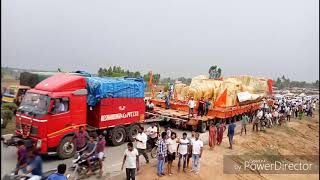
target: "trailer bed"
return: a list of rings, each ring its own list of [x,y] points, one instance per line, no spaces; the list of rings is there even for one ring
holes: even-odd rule
[[[262,106],[262,101],[258,102],[253,102],[248,104],[240,105],[232,107],[215,107],[209,110],[207,116],[196,116],[197,111],[195,109],[193,117],[188,114],[189,109],[186,103],[178,102],[171,102],[170,104],[171,108],[166,110],[165,106],[165,102],[162,100],[152,100],[155,105],[153,112],[145,112],[147,117],[148,117],[145,121],[149,122],[149,118],[158,118],[158,121],[170,121],[179,126],[185,128],[189,126],[194,130],[199,130],[200,132],[204,132],[210,124],[215,123],[220,120],[225,121],[228,119],[241,115],[245,113],[249,113],[258,110]],[[269,106],[273,102],[268,102]]]

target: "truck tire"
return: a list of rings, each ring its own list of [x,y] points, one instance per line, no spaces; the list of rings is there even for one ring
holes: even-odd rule
[[[206,122],[201,122],[199,128],[199,132],[203,133],[206,132],[207,128],[207,126]]]
[[[124,128],[120,127],[116,128],[115,127],[112,131],[111,143],[115,146],[119,146],[119,145],[123,144],[126,138],[126,132]]]
[[[129,130],[128,138],[130,142],[131,142],[135,141],[136,135],[137,135],[140,128],[138,125],[134,125],[130,127]]]
[[[72,136],[66,136],[68,137],[64,137],[60,143],[57,149],[57,152],[60,159],[66,159],[74,156],[74,155],[76,151],[75,145],[73,141],[72,143]]]

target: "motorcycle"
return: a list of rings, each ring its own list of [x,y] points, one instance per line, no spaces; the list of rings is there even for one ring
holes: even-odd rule
[[[15,174],[15,170],[14,172],[13,170],[11,174],[5,174],[3,178],[3,180],[27,180],[31,178],[33,176],[30,174]],[[44,172],[41,180],[47,180],[49,176],[57,172],[57,169],[51,169],[51,170]],[[68,174],[67,177],[68,179],[70,176],[70,174]]]
[[[157,147],[156,142],[152,142],[154,141],[148,136],[147,142],[147,146],[146,151],[149,152],[152,158],[156,158],[157,152]]]
[[[82,153],[86,150],[86,147],[84,147],[84,148],[76,152],[76,153],[72,162],[73,165],[68,169],[73,172],[72,175],[75,179],[79,179],[85,177],[87,172],[88,172],[88,167],[89,167],[86,157],[87,159],[87,157],[86,153]],[[91,164],[91,168],[92,172],[94,172],[100,169],[99,160],[98,156],[97,158],[95,155],[90,162]],[[105,158],[106,157],[103,157],[103,161]]]

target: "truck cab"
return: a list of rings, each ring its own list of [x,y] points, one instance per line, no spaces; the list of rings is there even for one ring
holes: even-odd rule
[[[22,100],[24,95],[25,95],[26,91],[30,89],[30,87],[26,86],[9,86],[11,87],[7,88],[3,94],[2,98],[2,102],[7,103],[16,103],[18,107],[19,106]]]
[[[41,82],[33,89],[27,91],[16,113],[16,138],[22,139],[34,145],[41,150],[42,153],[57,152],[60,158],[69,158],[74,154],[75,150],[74,144],[69,142],[72,140],[74,133],[78,130],[80,126],[85,126],[86,122],[86,115],[87,109],[86,102],[87,98],[86,81],[84,77],[65,74],[60,74],[49,78]]]

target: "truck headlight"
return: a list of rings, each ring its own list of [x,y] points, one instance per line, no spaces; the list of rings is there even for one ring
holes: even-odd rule
[[[42,142],[41,140],[37,140],[36,147],[37,149],[41,148]]]

